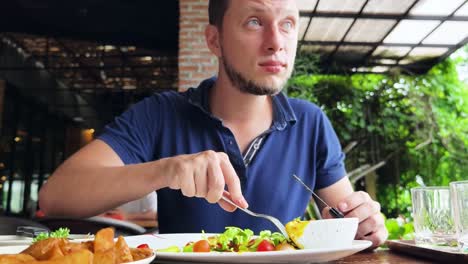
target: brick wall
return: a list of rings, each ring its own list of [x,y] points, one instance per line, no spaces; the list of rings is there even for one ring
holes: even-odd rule
[[[217,59],[209,50],[206,45],[204,34],[205,27],[208,23],[208,0],[180,0],[180,8],[179,51],[178,62],[179,76],[179,90],[182,91],[190,87],[196,87],[200,81],[216,74],[218,69]]]

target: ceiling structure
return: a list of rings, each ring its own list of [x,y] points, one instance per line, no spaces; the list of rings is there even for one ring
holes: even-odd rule
[[[300,8],[300,50],[313,52],[321,55],[321,68],[327,73],[354,72],[385,72],[396,71],[417,74],[426,72],[434,65],[448,56],[457,49],[468,43],[468,0],[462,0],[317,0],[297,0]]]
[[[65,86],[81,93],[93,93],[105,89],[122,89],[126,90],[135,89],[151,89],[157,86],[164,88],[175,88],[174,80],[177,70],[177,56],[169,52],[138,48],[134,46],[124,46],[104,45],[98,43],[64,39],[43,37],[35,35],[12,33],[4,33],[0,35],[3,42],[13,47],[27,59],[34,59],[35,66],[6,67],[0,68],[0,70],[8,71],[46,70]]]
[[[0,10],[0,76],[32,96],[36,96],[43,101],[54,111],[62,112],[68,117],[89,127],[95,127],[107,122],[128,105],[153,92],[176,88],[178,72],[177,61],[178,45],[179,1],[132,0],[86,0],[63,3],[57,0],[12,0],[2,3]],[[299,50],[320,54],[320,67],[325,73],[382,72],[396,71],[413,74],[424,73],[434,65],[468,42],[468,0],[297,0],[300,8],[300,19]]]
[[[107,122],[117,113],[121,112],[130,104],[154,92],[177,88],[178,19],[178,1],[133,1],[117,0],[83,1],[67,3],[66,8],[60,1],[48,0],[16,0],[3,3],[0,12],[0,66],[0,78],[5,78],[18,87],[31,86],[24,89],[26,94],[41,97],[52,111],[61,112],[76,122],[83,122],[84,126],[95,127]],[[33,84],[25,82],[31,79],[49,78],[55,80],[52,86],[48,80],[47,87],[39,87],[45,81],[38,81]],[[24,82],[14,78],[19,73],[23,74]]]
[[[36,84],[28,84],[35,86],[25,93],[31,95],[36,93],[49,95],[44,99],[51,110],[65,113],[73,120],[79,122],[87,121],[90,126],[99,126],[96,113],[100,113],[100,121],[108,122],[115,114],[123,111],[127,106],[152,93],[177,88],[177,55],[169,51],[160,51],[132,46],[118,46],[101,44],[95,42],[46,37],[19,33],[0,33],[0,43],[11,48],[24,63],[0,63],[0,71],[6,72],[6,76],[17,73],[23,73],[25,78],[32,73],[42,73],[55,81],[57,85],[45,87],[40,87]],[[17,86],[23,86],[23,82],[12,82]],[[124,103],[122,96],[128,97]],[[104,119],[102,115],[108,115]]]
[[[177,52],[178,46],[179,0],[166,1],[144,0],[86,0],[74,1],[46,0],[11,0],[2,1],[0,11],[0,32],[14,32],[58,38],[65,38],[77,40],[84,40],[111,45],[132,46],[156,50],[162,52]]]

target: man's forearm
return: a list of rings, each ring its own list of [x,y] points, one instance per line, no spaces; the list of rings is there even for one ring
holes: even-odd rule
[[[158,189],[163,188],[165,183],[161,171],[161,161],[152,162],[123,166],[112,166],[86,167],[74,165],[66,162],[61,166],[57,170],[43,187],[40,192],[39,197],[40,206],[47,216],[53,216],[90,217],[116,207],[126,202],[138,199],[151,192]]]

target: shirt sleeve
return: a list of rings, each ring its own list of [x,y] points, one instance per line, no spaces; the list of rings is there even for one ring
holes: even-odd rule
[[[329,186],[346,176],[346,172],[344,164],[345,155],[342,150],[339,140],[329,120],[325,114],[321,112],[319,123],[319,136],[317,150],[317,179],[315,189],[321,189]]]
[[[117,154],[125,164],[132,164],[145,162],[153,160],[155,146],[159,136],[161,112],[159,99],[156,94],[145,99],[134,105],[128,110],[121,115],[115,118],[114,121],[106,126],[103,132],[98,138],[110,146]]]

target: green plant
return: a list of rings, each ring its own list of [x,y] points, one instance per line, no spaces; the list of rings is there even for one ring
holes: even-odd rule
[[[364,178],[356,182],[356,189],[374,190],[377,199],[382,205],[382,210],[385,215],[395,218],[402,214],[406,218],[410,218],[411,206],[410,188],[416,186],[415,178],[418,174],[427,185],[447,185],[451,181],[464,179],[468,173],[468,106],[468,84],[459,80],[456,66],[462,63],[468,64],[468,45],[461,53],[465,55],[460,58],[449,58],[433,67],[428,73],[422,75],[382,74],[325,75],[318,74],[317,56],[306,56],[302,53],[297,56],[299,69],[288,83],[287,91],[290,96],[304,99],[315,103],[323,109],[330,119],[341,141],[343,147],[354,145],[347,153],[346,164],[347,170],[351,172],[380,163],[386,164],[375,172],[376,182],[375,186],[366,185]]]
[[[390,218],[385,220],[385,225],[389,233],[388,239],[390,240],[397,239],[410,240],[414,238],[414,227],[412,222],[407,222],[403,217],[400,217],[396,218]]]

